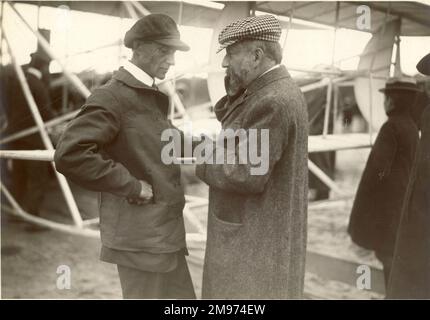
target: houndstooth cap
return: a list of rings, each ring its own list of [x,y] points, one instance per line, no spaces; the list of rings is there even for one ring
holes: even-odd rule
[[[216,53],[239,41],[247,39],[268,41],[275,42],[279,41],[281,34],[281,28],[280,23],[273,15],[260,15],[262,16],[247,17],[236,21],[226,26],[220,33],[218,39],[220,46]]]

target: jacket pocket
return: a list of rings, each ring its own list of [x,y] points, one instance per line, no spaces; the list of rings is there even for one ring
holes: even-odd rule
[[[212,213],[209,214],[208,228],[205,259],[206,267],[206,277],[224,278],[227,274],[225,270],[235,270],[243,250],[244,237],[243,233],[244,227],[241,223],[233,223],[222,220],[217,217]]]
[[[224,219],[219,217],[214,213],[212,213],[213,219],[216,224],[220,224],[219,225],[229,229],[229,228],[234,229],[239,228],[243,226],[243,224],[242,222],[238,222],[228,221]]]
[[[116,235],[117,237],[137,238],[141,239],[155,237],[160,234],[163,227],[169,220],[174,219],[173,215],[169,215],[169,210],[163,205],[151,203],[142,205],[129,204],[128,201],[124,200],[121,205],[121,210],[119,213],[119,220],[117,226]]]
[[[225,245],[225,243],[229,243],[233,245],[235,243],[239,240],[241,234],[244,227],[244,223],[226,221],[226,220],[220,218],[212,212],[210,214],[208,228],[211,228],[211,235],[207,235],[217,244],[216,247],[220,246]]]
[[[177,207],[173,207],[157,204],[151,204],[140,206],[132,205],[125,201],[122,204],[116,229],[114,241],[114,246],[117,248],[135,251],[140,250],[150,252],[171,252],[176,251],[185,246],[185,233],[182,214],[182,206]]]

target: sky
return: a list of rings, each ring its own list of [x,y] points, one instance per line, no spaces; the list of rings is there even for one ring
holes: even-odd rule
[[[121,63],[122,59],[128,59],[131,54],[130,50],[124,47],[114,46],[95,51],[81,54],[86,51],[113,43],[121,39],[134,22],[133,20],[95,14],[69,11],[62,8],[48,8],[42,7],[40,14],[40,27],[51,29],[51,46],[53,50],[63,63],[73,72],[87,71],[94,70],[99,73],[114,71]],[[281,41],[284,46],[284,57],[283,62],[287,67],[310,68],[323,64],[331,65],[334,34],[334,30],[297,30],[293,29],[288,32],[287,42],[284,42],[285,34],[285,29]],[[169,72],[168,76],[177,73],[204,74],[204,70],[200,67],[208,64],[210,46],[213,33],[212,29],[208,29],[184,26],[180,26],[181,38],[192,47],[188,53],[177,52],[176,57],[176,66]],[[357,66],[359,58],[345,59],[361,53],[371,36],[369,33],[343,29],[338,29],[335,47],[335,60],[338,68],[354,70]],[[6,5],[4,17],[5,29],[8,35],[12,46],[17,55],[17,61],[21,64],[27,63],[31,52],[35,51],[37,45],[35,37],[27,30],[25,26]],[[430,51],[430,37],[401,37],[401,66],[404,73],[412,75],[417,73],[415,66],[418,60]],[[19,4],[15,6],[33,27],[37,26],[37,10],[35,6]],[[54,61],[51,65],[51,72],[58,72],[62,69]],[[8,62],[8,57],[4,54],[3,62]]]

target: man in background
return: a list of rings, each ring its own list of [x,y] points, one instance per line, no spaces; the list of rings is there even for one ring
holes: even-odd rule
[[[39,161],[13,160],[11,175],[9,180],[11,184],[11,191],[15,198],[22,206],[24,210],[31,214],[40,215],[39,211],[50,180],[51,164],[46,162]],[[31,54],[31,60],[29,64],[23,67],[23,70],[29,87],[44,123],[54,117],[49,90],[49,66],[51,59],[45,52],[37,51]],[[2,135],[7,136],[21,131],[27,129],[36,125],[24,94],[20,83],[15,75],[5,76],[6,80],[5,101],[7,120],[7,125]],[[27,150],[46,149],[38,132],[33,134],[8,143],[7,148],[13,150]]]
[[[418,114],[422,112],[420,124],[421,132],[421,136],[406,194],[399,227],[397,233],[397,239],[395,248],[391,275],[387,292],[387,298],[396,299],[430,299],[430,108],[428,104],[430,96],[430,92],[427,90],[427,104],[418,105]],[[423,74],[430,76],[430,53],[423,57],[417,65],[417,70]]]
[[[412,168],[413,163],[419,140],[419,133],[417,124],[413,119],[414,105],[419,89],[414,78],[402,77],[400,78],[392,78],[387,81],[385,88],[380,90],[385,94],[384,106],[388,119],[381,127],[366,164],[356,195],[352,209],[348,230],[352,240],[358,245],[367,249],[375,251],[375,255],[383,266],[386,287],[389,280],[393,258],[397,232],[406,191]]]

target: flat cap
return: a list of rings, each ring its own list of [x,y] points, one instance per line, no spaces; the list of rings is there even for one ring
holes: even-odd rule
[[[416,67],[419,72],[426,75],[430,75],[430,53],[429,53],[421,59],[418,63]]]
[[[272,15],[260,15],[262,16],[247,17],[236,21],[226,26],[220,33],[218,39],[220,46],[217,53],[231,45],[237,42],[248,39],[255,40],[260,40],[274,42],[278,42],[281,35],[281,26],[279,21]]]
[[[129,48],[132,48],[134,40],[144,40],[151,41],[174,48],[181,51],[189,51],[189,46],[180,40],[180,34],[177,26],[174,20],[169,16],[162,14],[150,14],[140,19],[126,32],[124,40],[124,45]]]

